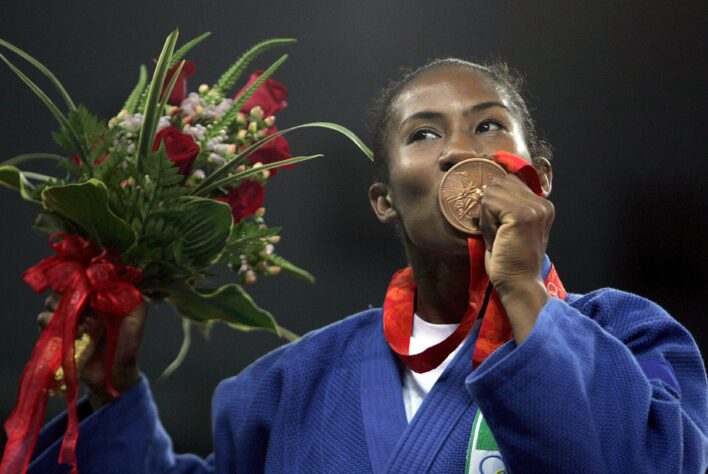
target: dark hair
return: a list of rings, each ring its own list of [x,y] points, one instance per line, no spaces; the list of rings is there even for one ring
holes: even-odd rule
[[[479,64],[455,58],[435,59],[413,71],[405,73],[402,78],[392,83],[382,91],[379,97],[374,103],[371,110],[374,120],[375,127],[373,133],[374,181],[388,182],[388,154],[389,128],[392,112],[391,108],[392,104],[405,87],[413,80],[425,72],[441,67],[456,67],[469,69],[484,74],[498,84],[508,96],[510,106],[520,119],[524,130],[524,138],[532,158],[543,157],[549,160],[553,157],[550,145],[539,135],[523,94],[524,82],[523,76],[509,67],[506,63],[497,61],[489,64]]]

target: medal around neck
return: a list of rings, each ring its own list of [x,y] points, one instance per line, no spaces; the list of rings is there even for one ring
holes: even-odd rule
[[[472,158],[456,164],[443,176],[439,191],[439,203],[443,214],[447,221],[455,228],[469,235],[478,235],[482,233],[479,227],[480,206],[479,204],[488,184],[495,178],[508,174],[503,167],[487,158]]]

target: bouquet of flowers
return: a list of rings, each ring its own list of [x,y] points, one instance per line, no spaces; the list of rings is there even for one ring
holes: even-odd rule
[[[50,245],[56,254],[25,271],[24,278],[35,291],[53,290],[61,296],[56,312],[37,343],[22,378],[17,404],[5,425],[8,437],[0,472],[25,471],[44,415],[48,393],[59,391],[67,395],[68,422],[59,461],[76,467],[75,446],[78,435],[76,350],[77,328],[86,309],[104,321],[106,386],[114,394],[110,375],[121,320],[144,301],[168,301],[183,318],[186,336],[192,323],[207,331],[215,320],[237,329],[267,329],[287,338],[294,336],[278,325],[270,313],[256,305],[240,284],[254,282],[258,275],[274,275],[284,271],[311,281],[313,276],[273,252],[280,228],[267,226],[263,217],[264,185],[281,169],[322,155],[292,157],[283,134],[303,127],[324,127],[345,134],[371,159],[370,149],[348,129],[329,122],[309,123],[278,131],[274,116],[286,106],[287,90],[270,77],[287,58],[285,54],[264,71],[255,71],[245,85],[232,95],[236,83],[251,61],[269,48],[290,44],[292,39],[272,39],[259,43],[242,55],[212,86],[200,85],[197,92],[187,93],[187,80],[196,69],[182,57],[210,34],[206,33],[176,49],[177,30],[167,37],[150,82],[142,65],[138,82],[118,114],[105,123],[74,102],[58,80],[40,61],[2,39],[0,45],[26,60],[48,79],[68,109],[63,113],[53,100],[3,54],[0,58],[43,101],[60,125],[53,137],[67,154],[36,153],[21,155],[0,163],[0,184],[18,191],[23,199],[37,204],[36,227],[49,234]],[[19,166],[35,160],[54,160],[63,171],[62,176],[50,176],[21,170]],[[209,283],[213,266],[223,265],[233,270],[237,282],[215,287]],[[183,358],[186,348],[184,344],[178,359]]]

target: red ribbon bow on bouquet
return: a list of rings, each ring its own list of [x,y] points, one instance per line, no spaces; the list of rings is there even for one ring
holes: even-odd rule
[[[64,373],[67,401],[67,427],[60,451],[59,462],[72,464],[72,472],[77,473],[75,449],[78,437],[77,395],[78,387],[74,345],[80,316],[87,305],[102,318],[105,326],[105,367],[107,391],[113,396],[119,396],[112,383],[112,368],[121,320],[144,301],[135,286],[142,278],[142,271],[138,268],[121,264],[119,255],[107,249],[98,249],[90,242],[79,236],[56,232],[49,239],[51,247],[58,254],[44,259],[24,273],[23,278],[37,293],[49,288],[62,295],[54,315],[37,342],[21,379],[17,402],[10,416],[4,425],[8,439],[0,466],[0,474],[25,472],[44,419],[49,390],[54,383],[54,373],[61,365]]]

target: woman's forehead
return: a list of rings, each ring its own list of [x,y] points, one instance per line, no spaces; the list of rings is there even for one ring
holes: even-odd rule
[[[402,120],[408,115],[424,110],[432,110],[441,112],[459,107],[467,108],[475,103],[490,102],[498,102],[507,105],[506,96],[496,82],[483,72],[463,67],[453,66],[442,66],[422,73],[407,84],[399,93],[392,105],[393,117]]]

